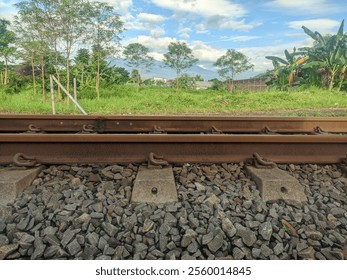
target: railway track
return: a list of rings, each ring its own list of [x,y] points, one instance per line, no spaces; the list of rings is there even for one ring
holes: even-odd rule
[[[0,202],[0,234],[4,241],[6,237],[11,244],[0,246],[0,259],[146,259],[150,260],[163,259],[326,259],[330,260],[347,259],[346,165],[334,164],[346,161],[347,147],[347,118],[266,118],[115,116],[0,116],[0,166],[13,163],[19,166],[43,166],[26,169],[7,166],[0,171],[14,174],[10,183],[1,183],[8,189],[1,191],[3,197],[12,195],[11,200],[2,211]],[[19,196],[9,191],[17,181],[20,188],[23,183],[19,173],[39,172],[37,176]],[[170,185],[178,198],[160,205],[147,201],[137,201],[135,197],[159,197],[167,199]],[[274,167],[270,170],[258,169],[243,163],[249,160]],[[154,164],[173,164],[167,168],[151,170],[139,163],[147,162]],[[262,177],[262,183],[251,174],[271,173],[271,183],[268,177]],[[149,170],[152,174],[144,180],[143,170]],[[270,199],[265,189],[279,197]],[[170,169],[172,177],[163,175]]]
[[[311,134],[319,132],[340,133],[347,133],[347,118],[304,118],[296,117],[292,118],[286,117],[236,117],[214,116],[78,116],[64,115],[60,116],[54,115],[0,115],[0,133],[21,132],[36,132],[59,133],[93,132],[102,133],[206,133],[211,133],[215,134],[222,133],[269,133],[273,132],[282,133],[304,133]]]
[[[14,157],[19,154],[32,159],[38,163],[52,164],[69,163],[134,163],[147,161],[151,155],[158,155],[157,160],[172,163],[211,163],[238,162],[250,159],[256,153],[262,157],[278,163],[338,163],[346,158],[347,150],[347,118],[263,118],[259,117],[237,118],[230,117],[162,116],[57,116],[8,115],[0,117],[0,164],[7,164],[13,162]]]

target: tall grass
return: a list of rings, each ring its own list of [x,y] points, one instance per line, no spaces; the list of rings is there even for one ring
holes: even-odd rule
[[[316,88],[312,88],[300,91],[292,91],[284,92],[276,91],[254,92],[239,92],[233,93],[209,90],[181,90],[177,92],[173,88],[143,87],[137,92],[133,86],[122,85],[100,90],[101,98],[97,101],[94,90],[85,90],[78,93],[78,100],[80,104],[88,114],[220,114],[241,115],[262,114],[267,115],[271,114],[278,115],[332,115],[347,116],[347,94],[343,92],[330,92]],[[28,90],[10,95],[0,91],[0,113],[47,114],[52,112],[49,94],[44,101],[39,93],[35,96]],[[80,114],[72,103],[68,105],[65,100],[58,100],[56,106],[57,114]]]

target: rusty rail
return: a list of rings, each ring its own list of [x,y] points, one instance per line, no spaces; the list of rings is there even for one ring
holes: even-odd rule
[[[151,154],[163,156],[163,160],[173,163],[198,162],[203,163],[238,162],[248,160],[256,153],[265,158],[277,163],[337,163],[347,156],[347,118],[331,118],[245,117],[205,116],[104,116],[0,115],[0,164],[14,162],[15,155],[20,154],[39,163],[115,163],[146,162]]]
[[[296,117],[292,118],[286,117],[236,117],[214,116],[84,116],[22,115],[0,115],[0,133],[23,132],[28,131],[28,126],[38,127],[41,131],[49,133],[74,133],[81,132],[84,127],[93,127],[96,133],[158,133],[158,127],[161,132],[170,133],[211,133],[215,131],[226,133],[263,133],[264,129],[278,133],[286,134],[297,133],[316,133],[317,130],[332,133],[347,133],[347,118],[308,118]]]
[[[240,162],[251,158],[255,152],[264,157],[277,163],[337,163],[347,156],[347,135],[326,134],[322,135],[232,135],[218,134],[214,135],[198,134],[181,135],[153,134],[138,135],[134,134],[6,134],[0,134],[0,163],[11,163],[15,154],[20,153],[34,159],[39,163],[61,164],[66,163],[138,163],[147,161],[149,153],[154,153],[161,156],[170,163],[183,163],[187,162],[198,163],[209,163]]]

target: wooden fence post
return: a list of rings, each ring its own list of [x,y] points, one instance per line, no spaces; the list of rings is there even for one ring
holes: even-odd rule
[[[50,90],[51,96],[52,110],[52,114],[54,115],[56,114],[55,103],[54,90],[53,79],[51,74],[50,77]]]

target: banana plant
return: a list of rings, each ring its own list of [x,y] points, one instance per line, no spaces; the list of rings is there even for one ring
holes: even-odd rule
[[[342,87],[346,84],[347,84],[346,78],[347,72],[347,53],[346,51],[346,55],[343,60],[343,66],[340,73],[339,74],[339,81],[338,90],[341,91]]]
[[[285,56],[286,60],[280,57],[274,56],[266,56],[266,58],[272,61],[274,68],[274,75],[281,87],[286,86],[293,86],[295,81],[295,77],[299,70],[301,64],[302,64],[308,59],[305,55],[306,53],[301,51],[297,51],[294,47],[292,54],[287,50],[284,51]]]
[[[346,45],[347,41],[347,36],[344,32],[344,20],[343,20],[336,35],[328,36],[323,36],[317,31],[314,32],[304,26],[301,26],[306,34],[316,41],[316,46],[312,48],[306,48],[309,58],[306,67],[314,66],[324,68],[328,74],[328,87],[330,91],[335,86],[337,75],[346,72],[346,59],[347,49]],[[340,85],[344,82],[340,81]]]

